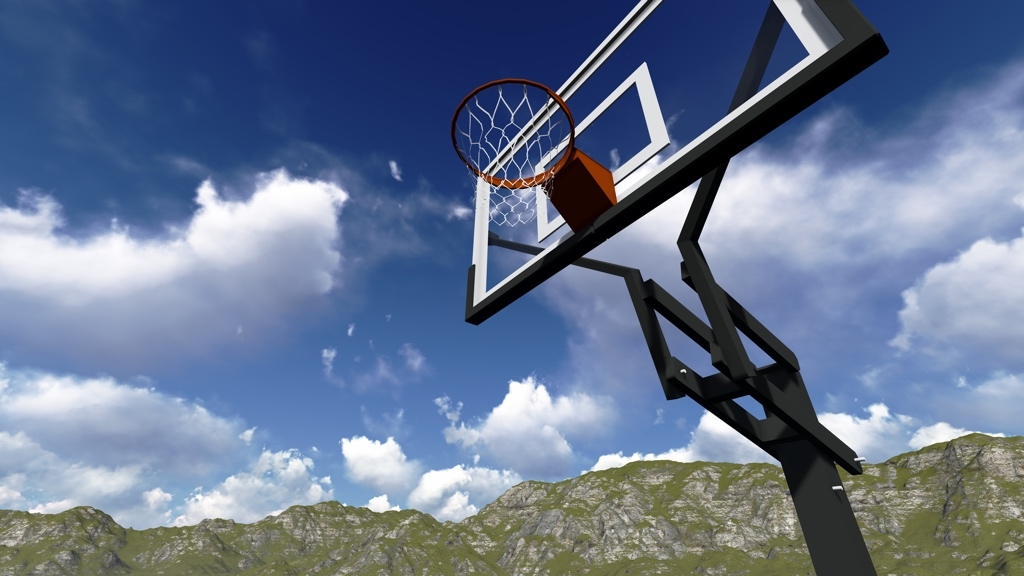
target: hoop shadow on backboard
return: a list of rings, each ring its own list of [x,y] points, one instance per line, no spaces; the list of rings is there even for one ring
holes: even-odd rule
[[[640,94],[651,144],[620,167],[623,173],[647,166],[648,170],[624,184],[629,174],[616,174],[618,202],[587,227],[564,235],[545,247],[540,243],[559,227],[557,218],[548,218],[538,200],[537,240],[533,244],[505,239],[488,230],[486,218],[490,203],[483,186],[478,188],[473,262],[468,275],[466,321],[479,324],[569,265],[574,265],[623,278],[667,399],[689,397],[781,463],[815,569],[820,576],[877,574],[835,466],[841,466],[851,474],[862,474],[862,458],[818,421],[794,353],[716,282],[698,242],[731,158],[889,53],[880,35],[848,0],[772,0],[765,11],[725,116],[664,159],[655,156],[665,147],[667,132],[646,64],[638,68],[579,125],[585,127],[633,85]],[[698,180],[697,190],[681,228],[677,244],[682,259],[681,280],[697,293],[707,324],[653,280],[644,280],[639,270],[584,257],[590,251]],[[660,0],[642,0],[558,91],[566,101],[661,4]],[[666,320],[709,354],[716,374],[701,376],[670,353],[659,318]],[[797,37],[807,55],[762,88],[781,33],[787,26]],[[487,250],[492,247],[528,254],[531,259],[493,286],[487,287]],[[770,357],[773,363],[758,367],[752,363],[741,338],[741,333]],[[766,418],[757,418],[735,401],[748,396],[762,405]]]

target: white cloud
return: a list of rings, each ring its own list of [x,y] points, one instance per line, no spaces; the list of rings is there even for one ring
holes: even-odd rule
[[[472,216],[473,210],[467,206],[457,205],[453,205],[448,209],[447,220],[465,220]]]
[[[186,499],[183,513],[173,520],[175,525],[193,525],[206,518],[226,518],[245,523],[251,523],[293,505],[309,505],[333,498],[329,478],[318,478],[311,473],[314,467],[312,459],[303,456],[295,450],[277,452],[264,451],[251,469],[231,476],[209,491],[198,488]]]
[[[106,466],[83,463],[79,457],[63,457],[47,449],[24,432],[11,433],[7,431],[0,431],[0,469],[12,472],[0,479],[0,492],[15,500],[11,503],[31,511],[48,513],[59,512],[78,505],[95,505],[120,503],[124,495],[137,487],[143,477],[143,465]]]
[[[843,413],[825,413],[819,415],[819,421],[868,462],[881,462],[895,455],[936,443],[950,440],[973,432],[942,422],[927,426],[918,426],[919,421],[906,415],[892,414],[886,405],[879,403],[867,408],[868,418],[861,418]],[[715,416],[705,411],[687,446],[656,454],[652,453],[625,455],[621,452],[601,456],[590,470],[595,471],[618,467],[634,461],[668,460],[682,462],[702,461],[743,463],[758,462],[778,463]],[[989,435],[1003,437],[1001,433],[988,433]]]
[[[143,497],[148,507],[152,510],[157,511],[165,509],[172,499],[172,495],[158,487],[143,493]]]
[[[609,399],[580,393],[552,398],[546,387],[531,376],[522,382],[510,381],[508,392],[502,402],[475,426],[466,426],[464,422],[455,428],[454,423],[443,431],[447,442],[469,447],[481,444],[502,465],[531,476],[548,477],[562,475],[568,472],[575,456],[568,437],[585,438],[606,432],[616,415]]]
[[[247,444],[251,444],[255,431],[258,427],[251,427],[237,436]]]
[[[414,373],[422,373],[426,368],[426,358],[419,350],[409,343],[404,343],[397,353],[404,358],[407,368]]]
[[[903,414],[893,414],[885,404],[875,403],[864,409],[870,414],[866,419],[844,413],[825,413],[819,415],[819,421],[855,451],[858,455],[866,458],[868,462],[882,462],[896,455],[936,443],[948,441],[974,432],[942,421],[923,426],[918,419]],[[985,433],[993,436],[1004,437],[1002,433]],[[962,406],[971,404],[969,398]],[[970,417],[966,414],[960,414],[961,418]]]
[[[209,180],[196,190],[197,212],[184,226],[166,223],[166,231],[146,237],[130,235],[124,226],[76,237],[64,232],[60,206],[53,197],[23,190],[16,207],[0,206],[0,314],[0,341],[17,342],[24,361],[35,362],[67,356],[91,370],[120,368],[136,372],[156,359],[181,358],[183,353],[207,354],[226,342],[235,342],[235,328],[244,323],[249,334],[275,333],[287,327],[291,315],[313,297],[333,289],[342,258],[335,245],[340,236],[337,218],[349,195],[330,182],[295,179],[282,170],[257,176],[247,200],[224,200]]]
[[[869,414],[867,419],[844,413],[825,413],[819,415],[819,421],[855,451],[859,456],[867,458],[868,462],[879,462],[907,450],[912,431],[919,423],[915,418],[900,414],[892,414],[886,404],[876,403],[865,409]]]
[[[35,506],[28,511],[35,514],[57,514],[68,510],[78,505],[71,499],[66,499],[62,500],[49,502]]]
[[[458,422],[463,405],[463,402],[452,403],[451,399],[446,395],[435,399],[434,403],[438,408],[438,413],[444,416],[453,424]]]
[[[911,448],[917,450],[930,445],[946,442],[970,434],[977,433],[977,432],[954,427],[943,421],[933,425],[920,428],[914,433],[908,443]],[[1001,433],[984,433],[990,436],[1001,437],[1006,437]]]
[[[0,505],[7,507],[20,505],[24,498],[19,491],[5,485],[7,482],[0,481],[0,493]]]
[[[996,374],[975,388],[976,394],[982,397],[986,403],[1010,403],[1016,405],[1024,401],[1024,375],[1001,372]]]
[[[469,494],[459,491],[457,491],[444,501],[442,506],[433,514],[437,519],[442,520],[458,521],[472,515],[474,515],[478,512],[479,508],[469,502]]]
[[[352,481],[386,492],[407,490],[415,483],[421,467],[418,461],[408,459],[397,442],[391,436],[384,443],[362,436],[341,439],[341,446],[347,472]]]
[[[396,160],[390,160],[388,163],[391,176],[397,181],[401,182],[402,180],[401,170]]]
[[[85,378],[55,375],[43,372],[9,370],[0,365],[0,376],[9,383],[0,393],[0,422],[4,429],[26,434],[58,458],[108,467],[156,467],[165,475],[178,479],[212,472],[236,458],[243,445],[239,438],[242,428],[239,422],[214,415],[202,406],[160,393],[154,389],[127,385],[110,378]]]
[[[341,440],[342,449],[349,478],[355,482],[385,492],[369,501],[367,507],[374,511],[397,510],[401,508],[390,503],[389,495],[408,494],[407,503],[409,507],[432,515],[439,520],[459,520],[475,513],[481,506],[486,505],[523,479],[514,471],[457,465],[449,469],[431,470],[421,474],[422,466],[418,461],[408,459],[401,447],[392,437],[383,442],[371,440],[361,435]]]
[[[111,378],[85,378],[25,370],[10,370],[0,365],[0,471],[0,498],[7,507],[53,513],[78,505],[92,505],[110,513],[120,524],[140,528],[170,523],[173,509],[180,509],[184,500],[174,501],[172,493],[186,494],[199,483],[227,475],[246,459],[247,447],[256,428],[245,428],[240,421],[223,418],[192,402],[160,393],[149,381],[146,388],[123,384]],[[199,494],[216,499],[216,494]]]
[[[690,442],[687,446],[657,454],[652,453],[625,455],[621,452],[601,456],[590,470],[595,471],[618,467],[633,461],[667,460],[681,462],[693,462],[697,461],[747,463],[754,462],[774,462],[774,460],[713,414],[705,411],[696,428],[691,434]]]
[[[480,506],[492,501],[510,488],[523,480],[515,471],[505,470],[497,470],[479,467],[465,467],[458,465],[448,469],[429,471],[422,476],[408,499],[409,506],[432,515],[439,520],[447,520],[458,521],[477,512]]]
[[[333,379],[333,366],[337,353],[336,349],[332,348],[326,348],[321,351],[321,358],[325,376],[329,379]]]
[[[142,525],[155,524],[157,523],[165,525],[171,524],[173,520],[173,513],[170,506],[173,499],[173,495],[158,487],[142,493],[142,500],[144,504],[145,511],[139,510],[120,515],[122,520],[126,520],[132,522],[134,517],[137,519],[133,525],[138,526],[138,522],[145,523]]]
[[[399,511],[402,509],[397,505],[392,506],[390,503],[387,495],[384,494],[371,498],[365,507],[374,512],[380,513],[388,511]]]
[[[349,323],[348,327],[346,332],[347,336],[352,337],[354,333],[356,327],[355,323]]]
[[[1015,367],[1022,367],[1020,352],[1024,347],[1024,284],[1024,237],[1019,237],[1009,242],[1000,242],[987,238],[978,241],[951,261],[938,264],[927,271],[915,286],[903,292],[904,306],[898,315],[903,329],[890,343],[905,350],[917,339],[926,345],[939,345],[946,353],[950,348],[995,355],[1001,362],[1008,362]]]

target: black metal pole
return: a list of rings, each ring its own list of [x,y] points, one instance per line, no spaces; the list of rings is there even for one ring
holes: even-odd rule
[[[873,576],[877,574],[845,491],[840,480],[835,463],[808,440],[804,439],[774,446],[785,475],[816,574],[820,576]]]

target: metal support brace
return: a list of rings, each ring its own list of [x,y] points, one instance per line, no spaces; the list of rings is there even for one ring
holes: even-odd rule
[[[852,474],[862,474],[861,458],[819,422],[799,372],[796,356],[762,324],[711,279],[706,288],[715,293],[734,333],[739,330],[777,362],[754,370],[750,378],[735,379],[722,372],[704,377],[671,355],[658,317],[659,313],[699,346],[713,355],[719,348],[719,333],[694,314],[653,280],[645,280],[637,269],[582,257],[574,265],[623,278],[667,399],[671,400],[688,396],[727,424],[782,465],[816,571],[823,576],[874,576],[875,572],[845,492],[834,487],[843,487],[834,465],[838,464]],[[541,248],[505,240],[491,233],[489,244],[530,254],[538,254]],[[748,394],[765,407],[766,417],[761,420],[734,401]],[[683,266],[683,281],[692,288],[696,285],[688,267]]]
[[[800,371],[799,363],[795,354],[726,292],[722,289],[721,294],[725,298],[726,306],[730,316],[738,329],[777,363],[792,372]],[[681,265],[681,278],[690,288],[694,288],[694,283],[684,261]]]
[[[728,310],[722,289],[716,284],[702,252],[695,241],[679,241],[679,249],[691,273],[691,277],[696,291],[716,337],[719,350],[712,350],[712,365],[734,381],[752,378],[757,371],[746,353],[732,318]]]

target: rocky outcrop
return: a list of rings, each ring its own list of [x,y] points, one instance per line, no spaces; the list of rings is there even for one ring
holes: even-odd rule
[[[206,520],[195,526],[137,531],[120,527],[105,513],[84,506],[54,516],[0,510],[0,576],[36,574],[243,574],[247,575],[424,574],[538,575],[547,574],[814,574],[781,468],[767,464],[641,462],[556,483],[523,482],[475,515],[459,523],[441,522],[415,511],[376,513],[331,502],[291,509],[247,526],[227,520]],[[880,575],[999,575],[1024,574],[1024,438],[1000,439],[977,434],[866,466],[863,476],[841,476]]]

